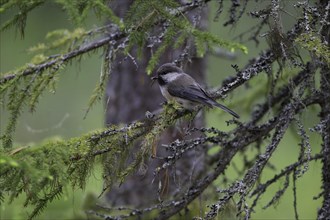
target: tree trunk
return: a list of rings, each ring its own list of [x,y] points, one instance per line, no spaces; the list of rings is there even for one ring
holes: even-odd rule
[[[158,85],[151,86],[151,80],[145,70],[151,55],[150,49],[145,48],[143,52],[143,56],[141,60],[134,60],[124,55],[117,56],[112,67],[111,75],[107,85],[106,96],[106,115],[105,122],[107,126],[112,124],[127,123],[145,117],[146,110],[152,112],[160,108],[165,99],[161,95]],[[154,180],[153,170],[163,162],[156,159],[150,159],[148,164],[146,173],[137,173],[128,177],[122,185],[112,187],[111,191],[107,193],[107,197],[111,205],[134,205],[136,208],[149,205],[161,198],[172,195],[186,185],[185,183],[193,181],[200,174],[203,169],[205,149],[199,149],[200,152],[194,151],[190,151],[176,164],[175,169],[169,170],[159,175],[159,178]],[[190,62],[183,66],[185,71],[193,76],[198,81],[203,84],[207,60],[193,57]],[[182,128],[180,132],[175,128],[171,128],[162,134],[157,149],[157,156],[164,157],[167,153],[160,144],[169,143],[177,139],[183,139]],[[110,7],[116,12],[119,17],[123,18],[125,14],[132,2],[132,0],[111,1]],[[167,50],[160,58],[159,65],[169,62],[173,62],[183,52],[183,48],[175,50]],[[204,114],[200,114],[194,121],[191,126],[202,127],[204,123]],[[205,28],[207,20],[205,10],[199,26]],[[133,49],[131,55],[136,58],[136,51]],[[128,160],[131,160],[135,153],[130,151],[131,155]],[[140,148],[140,144],[136,143],[134,147],[136,149]],[[187,17],[192,18],[193,14],[190,13]]]

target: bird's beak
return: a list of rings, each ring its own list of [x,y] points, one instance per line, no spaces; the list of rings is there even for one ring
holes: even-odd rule
[[[157,81],[158,77],[156,75],[155,77],[151,77],[152,82],[151,85],[151,87],[154,83],[156,79]]]

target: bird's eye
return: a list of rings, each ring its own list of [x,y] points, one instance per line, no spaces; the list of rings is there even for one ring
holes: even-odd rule
[[[158,81],[159,85],[165,85],[166,84],[166,80],[164,78],[160,76],[159,78],[158,76]]]

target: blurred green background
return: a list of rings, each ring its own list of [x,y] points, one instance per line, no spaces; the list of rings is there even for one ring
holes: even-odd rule
[[[61,77],[57,85],[56,93],[45,93],[41,99],[35,112],[31,113],[26,111],[20,116],[15,135],[15,145],[32,145],[50,138],[61,138],[66,139],[84,134],[95,129],[102,128],[104,117],[103,103],[99,103],[93,107],[86,119],[83,119],[89,98],[99,78],[102,60],[102,50],[92,54],[80,62],[75,62],[68,66],[60,73]],[[74,29],[75,27],[63,11],[50,1],[45,5],[40,7],[28,16],[24,39],[12,28],[6,31],[2,31],[0,35],[0,72],[3,73],[23,65],[34,56],[26,51],[31,47],[45,41],[45,37],[48,32],[57,29]],[[51,204],[47,208],[37,219],[70,219],[75,218],[80,219],[85,215],[82,211],[84,200],[87,195],[97,195],[101,192],[102,180],[99,169],[96,169],[84,191],[69,189],[67,195]],[[321,167],[320,163],[311,162],[307,173],[302,177],[298,179],[297,185],[298,207],[299,217],[303,219],[315,219],[322,200],[312,200],[320,191],[321,182],[320,171]],[[245,55],[238,51],[236,60],[227,60],[213,56],[208,56],[208,86],[218,86],[226,76],[233,74],[235,70],[230,66],[235,63],[242,69],[248,60],[256,56],[266,45],[264,40],[257,48],[254,42],[245,43],[249,50],[249,54]],[[270,162],[276,166],[276,171],[266,168],[262,177],[262,181],[272,177],[284,167],[297,160],[299,149],[299,139],[293,126],[283,140],[279,148],[274,154]],[[277,205],[264,210],[260,207],[256,208],[257,213],[253,215],[252,219],[294,219],[292,183],[285,194]],[[248,29],[255,21],[245,15],[235,28],[224,28],[222,24],[228,18],[227,11],[223,12],[217,23],[213,21],[216,5],[212,5],[212,10],[209,27],[212,32],[227,40],[231,40],[240,33]],[[252,110],[251,105],[261,100],[250,100],[245,88],[239,88],[229,95],[225,102],[228,106],[243,116],[241,121],[245,121]],[[20,198],[11,204],[5,203],[0,206],[0,219],[25,219],[30,208],[22,208],[24,198]],[[231,118],[227,115],[217,110],[207,111],[207,124],[224,130],[228,129],[224,121]],[[282,186],[284,180],[272,186],[266,195],[262,197],[260,205],[264,206],[270,201],[272,197]],[[312,145],[312,153],[319,152],[321,143],[320,137],[308,132],[310,136]],[[98,20],[91,14],[85,25],[86,30],[102,25],[104,23]],[[3,106],[0,110],[0,133],[5,128],[8,115]],[[317,122],[318,118],[311,118],[307,111],[302,117],[306,127],[310,127]],[[226,176],[232,181],[237,177],[234,166],[230,166],[226,172]],[[251,87],[267,80],[266,75],[262,74],[250,83]],[[12,16],[13,11],[0,14],[1,24]],[[284,15],[285,26],[290,27],[294,21],[294,17]],[[242,167],[242,155],[237,155],[234,160],[235,167]],[[259,9],[269,2],[263,1],[258,5],[254,5],[252,9]],[[286,7],[290,10],[290,0]],[[255,152],[251,146],[251,156]]]

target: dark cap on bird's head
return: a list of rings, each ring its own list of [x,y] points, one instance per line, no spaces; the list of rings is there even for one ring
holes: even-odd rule
[[[175,65],[176,64],[170,63],[166,63],[159,67],[156,73],[157,73],[157,76],[162,75],[164,75],[171,72],[183,73],[183,70]]]
[[[164,64],[159,67],[156,72],[156,76],[155,76],[150,79],[155,80],[162,78],[159,76],[163,76],[169,73],[184,73],[182,69],[178,67],[173,63],[167,63],[165,64]]]

